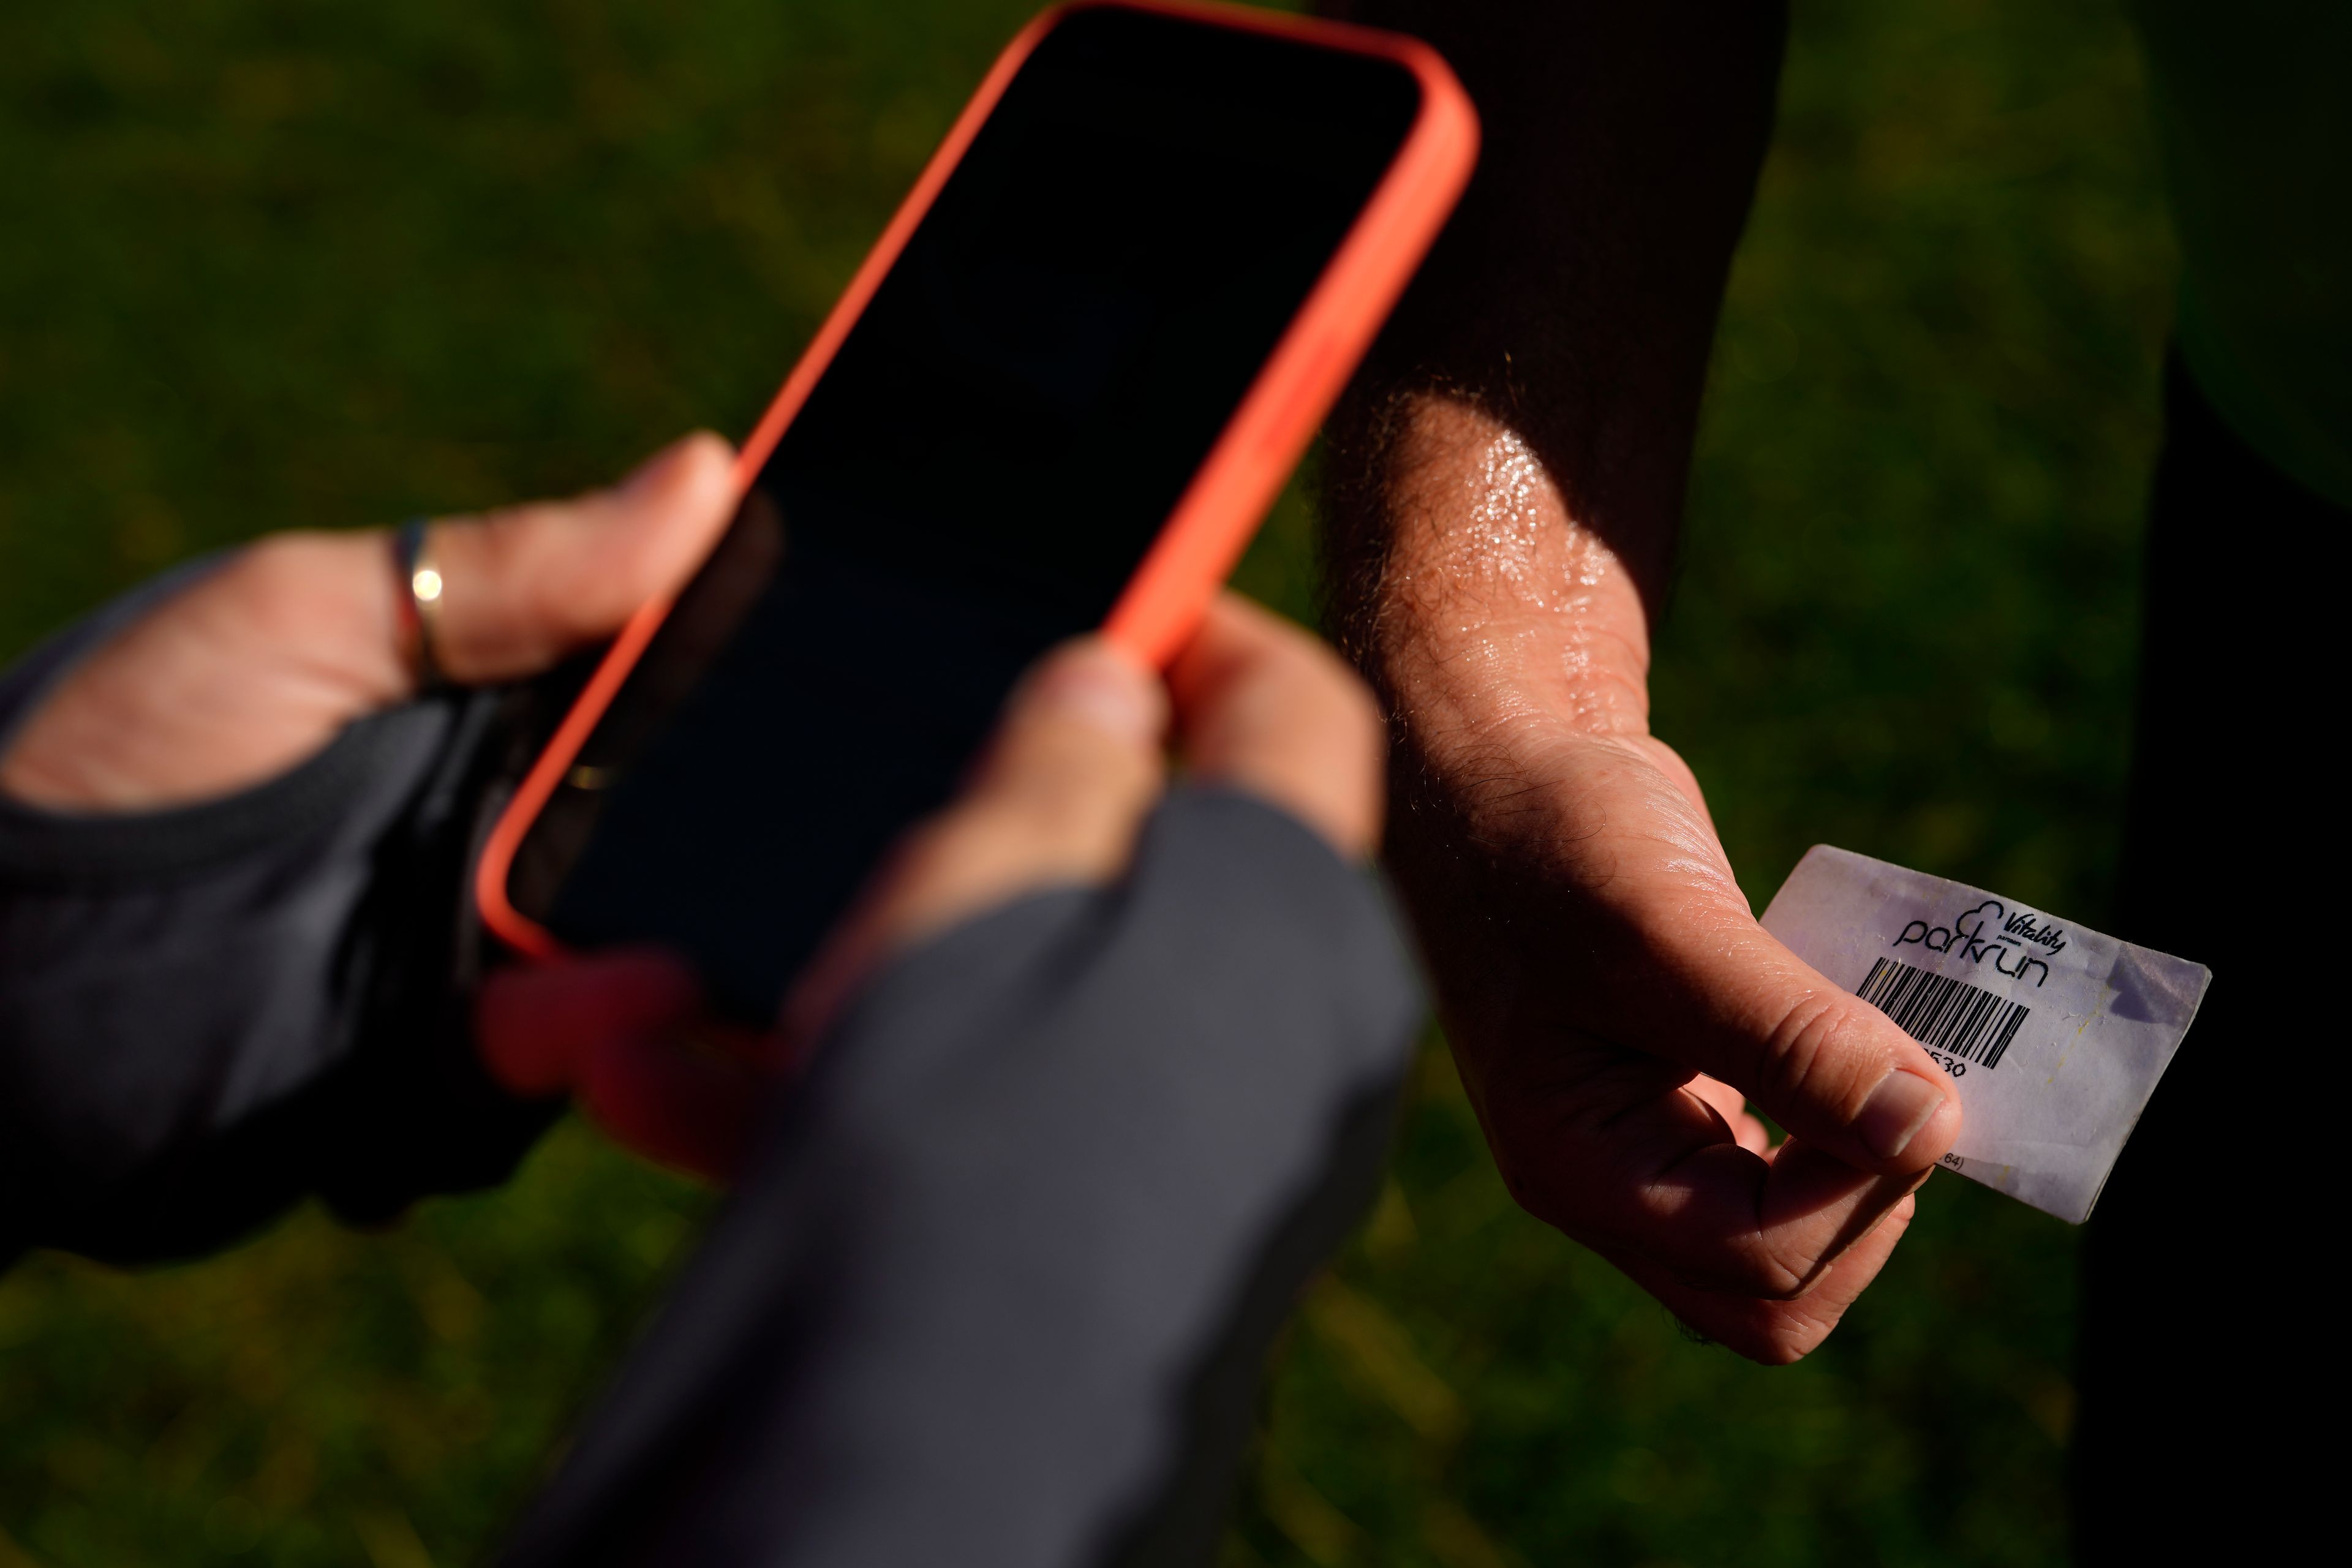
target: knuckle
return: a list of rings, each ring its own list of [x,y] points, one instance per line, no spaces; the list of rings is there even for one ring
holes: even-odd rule
[[[1833,1006],[1817,994],[1809,993],[1783,1010],[1772,1027],[1759,1040],[1755,1073],[1759,1088],[1786,1096],[1801,1096],[1814,1079],[1829,1049],[1836,1025]]]
[[[1788,1007],[1762,1042],[1756,1074],[1762,1097],[1784,1106],[1814,1103],[1843,1108],[1864,1076],[1874,1081],[1884,1065],[1855,1027],[1852,1005],[1846,997],[1816,990],[1809,992]]]
[[[1747,1359],[1772,1368],[1793,1365],[1820,1347],[1835,1323],[1833,1318],[1825,1322],[1801,1303],[1770,1301],[1743,1304],[1724,1315],[1725,1322],[1700,1326],[1715,1340]]]
[[[1050,715],[1019,715],[1004,732],[975,780],[975,794],[999,798],[1050,818],[1100,809],[1123,808],[1158,776],[1160,763],[1157,752],[1129,738],[1115,735],[1092,723]]]
[[[1563,1178],[1559,1162],[1519,1140],[1498,1137],[1492,1142],[1497,1167],[1514,1202],[1531,1217],[1612,1258],[1647,1258],[1682,1284],[1734,1300],[1781,1302],[1805,1294],[1817,1272],[1814,1259],[1789,1255],[1768,1233],[1742,1220],[1670,1198],[1658,1187],[1631,1194],[1633,1207],[1610,1203],[1592,1182]]]
[[[582,551],[574,531],[562,526],[580,513],[575,503],[530,502],[436,524],[436,544],[445,556],[458,554],[463,568],[451,585],[469,589],[472,599],[502,626],[537,628],[564,640],[603,626],[611,618],[604,602],[615,575],[607,562]]]
[[[1785,1258],[1765,1236],[1751,1235],[1736,1239],[1703,1269],[1704,1278],[1692,1279],[1690,1282],[1726,1294],[1760,1300],[1787,1300],[1804,1293],[1813,1273],[1810,1261]]]
[[[1576,1131],[1573,1126],[1549,1118],[1539,1119],[1528,1114],[1528,1107],[1506,1102],[1494,1105],[1486,1120],[1489,1149],[1507,1193],[1519,1210],[1572,1239],[1596,1247],[1601,1238],[1591,1210],[1597,1194],[1591,1183],[1578,1180],[1573,1170]]]

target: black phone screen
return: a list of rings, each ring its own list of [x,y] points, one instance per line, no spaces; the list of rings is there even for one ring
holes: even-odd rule
[[[1401,146],[1421,104],[1417,80],[1397,63],[1163,15],[1108,7],[1076,11],[1045,35],[1007,89],[768,461],[725,537],[680,597],[520,847],[509,885],[515,905],[572,946],[660,942],[695,960],[722,1008],[761,1022],[898,833],[946,801],[1021,670],[1053,643],[1098,626]]]

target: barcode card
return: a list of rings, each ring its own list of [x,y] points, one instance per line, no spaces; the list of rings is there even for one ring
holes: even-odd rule
[[[1935,1054],[1950,1054],[1949,1072],[1963,1076],[1968,1063],[1994,1068],[2032,1011],[2025,1003],[2004,1001],[1993,993],[1881,956],[1856,992]]]
[[[2091,931],[1990,892],[1822,845],[1801,860],[1762,916],[1765,928],[1822,973],[1889,1016],[1954,1080],[1963,1106],[1964,1130],[1944,1165],[2074,1224],[2086,1219],[2116,1158],[2194,1017],[2210,976],[2205,967]]]

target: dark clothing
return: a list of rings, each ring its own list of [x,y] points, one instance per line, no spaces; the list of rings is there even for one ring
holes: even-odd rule
[[[759,1157],[513,1545],[517,1564],[1173,1564],[1206,1563],[1218,1539],[1265,1352],[1299,1286],[1339,1242],[1372,1192],[1422,1005],[1378,886],[1297,821],[1244,795],[1180,789],[1156,812],[1121,884],[1035,895],[938,937],[881,974],[780,1100]],[[552,1113],[503,1096],[477,1064],[464,1011],[478,955],[466,879],[478,837],[535,733],[531,692],[457,695],[365,721],[293,772],[231,800],[144,817],[66,818],[0,802],[0,1258],[38,1244],[122,1261],[187,1256],[233,1240],[309,1193],[357,1217],[383,1218],[422,1194],[500,1180]],[[170,588],[167,584],[99,616],[0,679],[0,740],[76,655]]]
[[[145,816],[62,816],[0,799],[0,1266],[28,1247],[48,1245],[124,1264],[199,1256],[236,1239],[309,1194],[359,1222],[387,1219],[422,1194],[498,1184],[553,1117],[552,1106],[520,1104],[493,1085],[472,1048],[462,994],[480,955],[465,877],[534,693],[521,689],[438,697],[353,724],[317,756],[271,782],[218,801]],[[78,655],[202,572],[202,563],[103,609],[0,676],[0,746]]]
[[[2340,593],[2323,562],[2345,535],[2352,516],[2270,467],[2225,425],[2177,363],[2168,377],[2166,433],[2151,504],[2136,749],[2116,931],[2126,939],[2207,962],[2215,976],[2198,1021],[2117,1165],[2085,1234],[2074,1488],[2078,1562],[2093,1565],[2162,1560],[2199,1541],[2226,1542],[2232,1560],[2282,1559],[2318,1524],[2320,1447],[2304,1436],[2297,1412],[2314,1374],[2305,1337],[2311,1244],[2327,1237],[2324,1160],[2333,1095],[2301,1079],[2308,1032],[2326,1026],[2276,979],[2282,939],[2313,901],[2336,811],[2308,758],[2327,744],[2331,698],[2312,679]]]
[[[1205,1563],[1216,1545],[1264,1356],[1296,1293],[1370,1198],[1420,1010],[1410,971],[1370,883],[1295,821],[1241,796],[1180,793],[1153,818],[1125,885],[1034,897],[951,932],[896,964],[829,1041],[658,1321],[522,1530],[510,1561],[526,1568],[577,1563],[1052,1566]]]

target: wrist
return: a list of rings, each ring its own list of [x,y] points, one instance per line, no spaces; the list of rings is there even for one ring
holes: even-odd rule
[[[1639,583],[1617,549],[1580,519],[1532,447],[1510,426],[1463,401],[1423,395],[1403,402],[1351,464],[1353,482],[1333,494],[1335,604],[1344,643],[1383,696],[1407,745],[1442,768],[1448,756],[1465,750],[1486,755],[1567,739],[1647,735],[1649,618]]]

